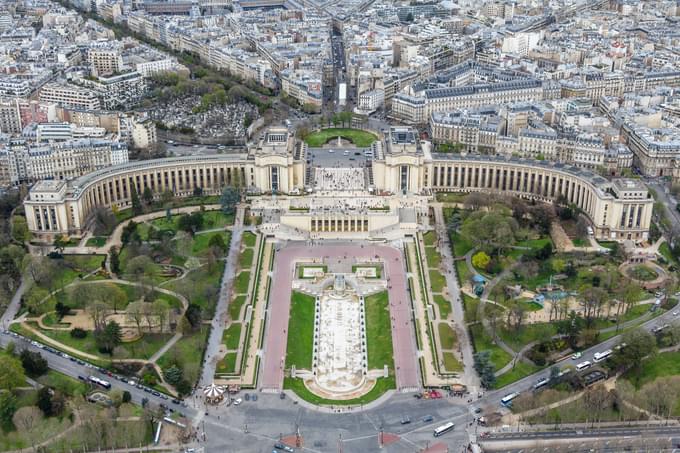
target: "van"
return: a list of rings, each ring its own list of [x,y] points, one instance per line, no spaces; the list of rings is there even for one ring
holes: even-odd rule
[[[576,366],[577,371],[581,371],[586,369],[590,367],[592,365],[591,362],[587,361],[583,361],[585,362],[582,362],[577,365]]]

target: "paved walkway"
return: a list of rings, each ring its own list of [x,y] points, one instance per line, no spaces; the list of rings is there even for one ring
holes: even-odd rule
[[[295,263],[300,260],[318,260],[345,257],[352,257],[359,260],[366,259],[374,259],[378,255],[384,260],[385,274],[390,279],[388,289],[390,313],[392,320],[392,335],[397,386],[399,390],[414,390],[420,387],[419,371],[416,345],[411,326],[412,316],[407,291],[407,283],[405,277],[405,269],[401,252],[395,248],[384,246],[328,245],[330,246],[289,246],[277,252],[272,283],[272,293],[277,295],[277,300],[270,305],[270,320],[264,344],[265,352],[262,376],[262,390],[280,391],[283,383],[285,363],[285,356],[288,334],[288,325],[291,301],[291,282],[294,277]]]
[[[459,374],[459,378],[466,384],[472,393],[476,392],[480,385],[479,380],[474,368],[473,349],[471,344],[467,327],[465,323],[464,312],[462,302],[462,297],[455,271],[455,267],[447,227],[445,222],[441,203],[432,203],[435,220],[435,228],[441,245],[440,250],[444,272],[451,300],[454,324],[458,337],[458,344],[460,344],[462,360],[464,368],[463,372]]]
[[[13,320],[15,319],[20,307],[21,299],[24,293],[30,285],[27,281],[28,279],[22,276],[21,281],[19,286],[15,292],[8,306],[0,319],[0,324],[3,329],[8,329]]]
[[[435,356],[435,351],[433,351],[429,340],[428,329],[428,324],[432,325],[426,312],[427,303],[421,289],[418,260],[415,249],[417,243],[411,242],[406,244],[406,251],[409,263],[414,267],[409,271],[414,280],[413,291],[412,295],[415,315],[415,319],[419,327],[417,331],[420,333],[420,345],[421,351],[419,355],[424,358],[423,362],[424,386],[441,386],[450,384],[449,380],[440,378],[436,363],[442,363],[444,359],[439,355]],[[426,288],[430,288],[427,274],[424,281],[422,287]],[[425,256],[422,252],[420,256]]]
[[[218,301],[215,310],[215,314],[212,320],[211,329],[206,348],[203,367],[198,386],[203,387],[210,385],[213,381],[222,342],[222,335],[228,319],[228,305],[231,298],[233,283],[238,265],[238,259],[240,252],[240,245],[244,228],[243,225],[245,210],[243,206],[239,206],[236,213],[234,225],[232,231],[228,255],[226,261],[220,289]]]

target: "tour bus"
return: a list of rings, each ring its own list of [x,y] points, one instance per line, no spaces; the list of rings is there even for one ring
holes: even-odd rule
[[[501,405],[505,406],[506,407],[510,407],[512,400],[519,396],[519,392],[514,392],[507,395],[501,399]]]
[[[537,390],[546,385],[550,382],[550,378],[548,377],[544,378],[543,378],[536,382],[533,387],[534,390]]]
[[[594,362],[598,363],[607,359],[614,352],[610,349],[607,350],[602,352],[598,352],[594,354]]]
[[[455,426],[455,424],[451,422],[447,422],[447,423],[436,428],[433,433],[434,437],[438,437],[453,429]]]
[[[591,362],[587,361],[583,361],[585,362],[582,362],[577,365],[576,366],[576,370],[579,371],[585,370],[591,366]]]
[[[107,381],[99,378],[95,376],[89,376],[89,381],[95,384],[97,384],[107,389],[111,389],[111,384]]]

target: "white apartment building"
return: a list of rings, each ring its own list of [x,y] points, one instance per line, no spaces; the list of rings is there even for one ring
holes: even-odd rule
[[[41,102],[54,103],[62,107],[90,110],[98,110],[101,106],[100,101],[96,94],[93,90],[68,84],[58,84],[54,83],[43,86],[40,91],[39,98]]]
[[[366,91],[360,94],[359,95],[358,109],[362,111],[367,111],[371,112],[376,110],[384,105],[385,97],[385,93],[383,89],[374,89],[372,90]]]
[[[0,182],[3,174],[7,174],[8,185],[23,182],[31,182],[43,179],[55,179],[68,180],[99,169],[128,162],[128,150],[126,144],[108,140],[90,139],[74,139],[46,144],[32,144],[26,141],[13,142],[0,148]]]

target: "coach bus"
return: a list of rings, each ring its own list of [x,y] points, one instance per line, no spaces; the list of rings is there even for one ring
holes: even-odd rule
[[[438,437],[452,430],[455,426],[455,424],[451,422],[447,422],[447,423],[436,428],[433,433],[434,437]]]
[[[101,386],[107,389],[111,389],[111,384],[107,381],[99,378],[95,376],[89,376],[89,381],[93,383]]]
[[[594,354],[594,362],[598,363],[605,360],[609,357],[610,357],[613,352],[611,349],[602,352],[598,352]]]
[[[501,404],[502,405],[506,407],[510,407],[512,400],[519,396],[519,392],[514,392],[509,394],[502,398],[500,402]]]

